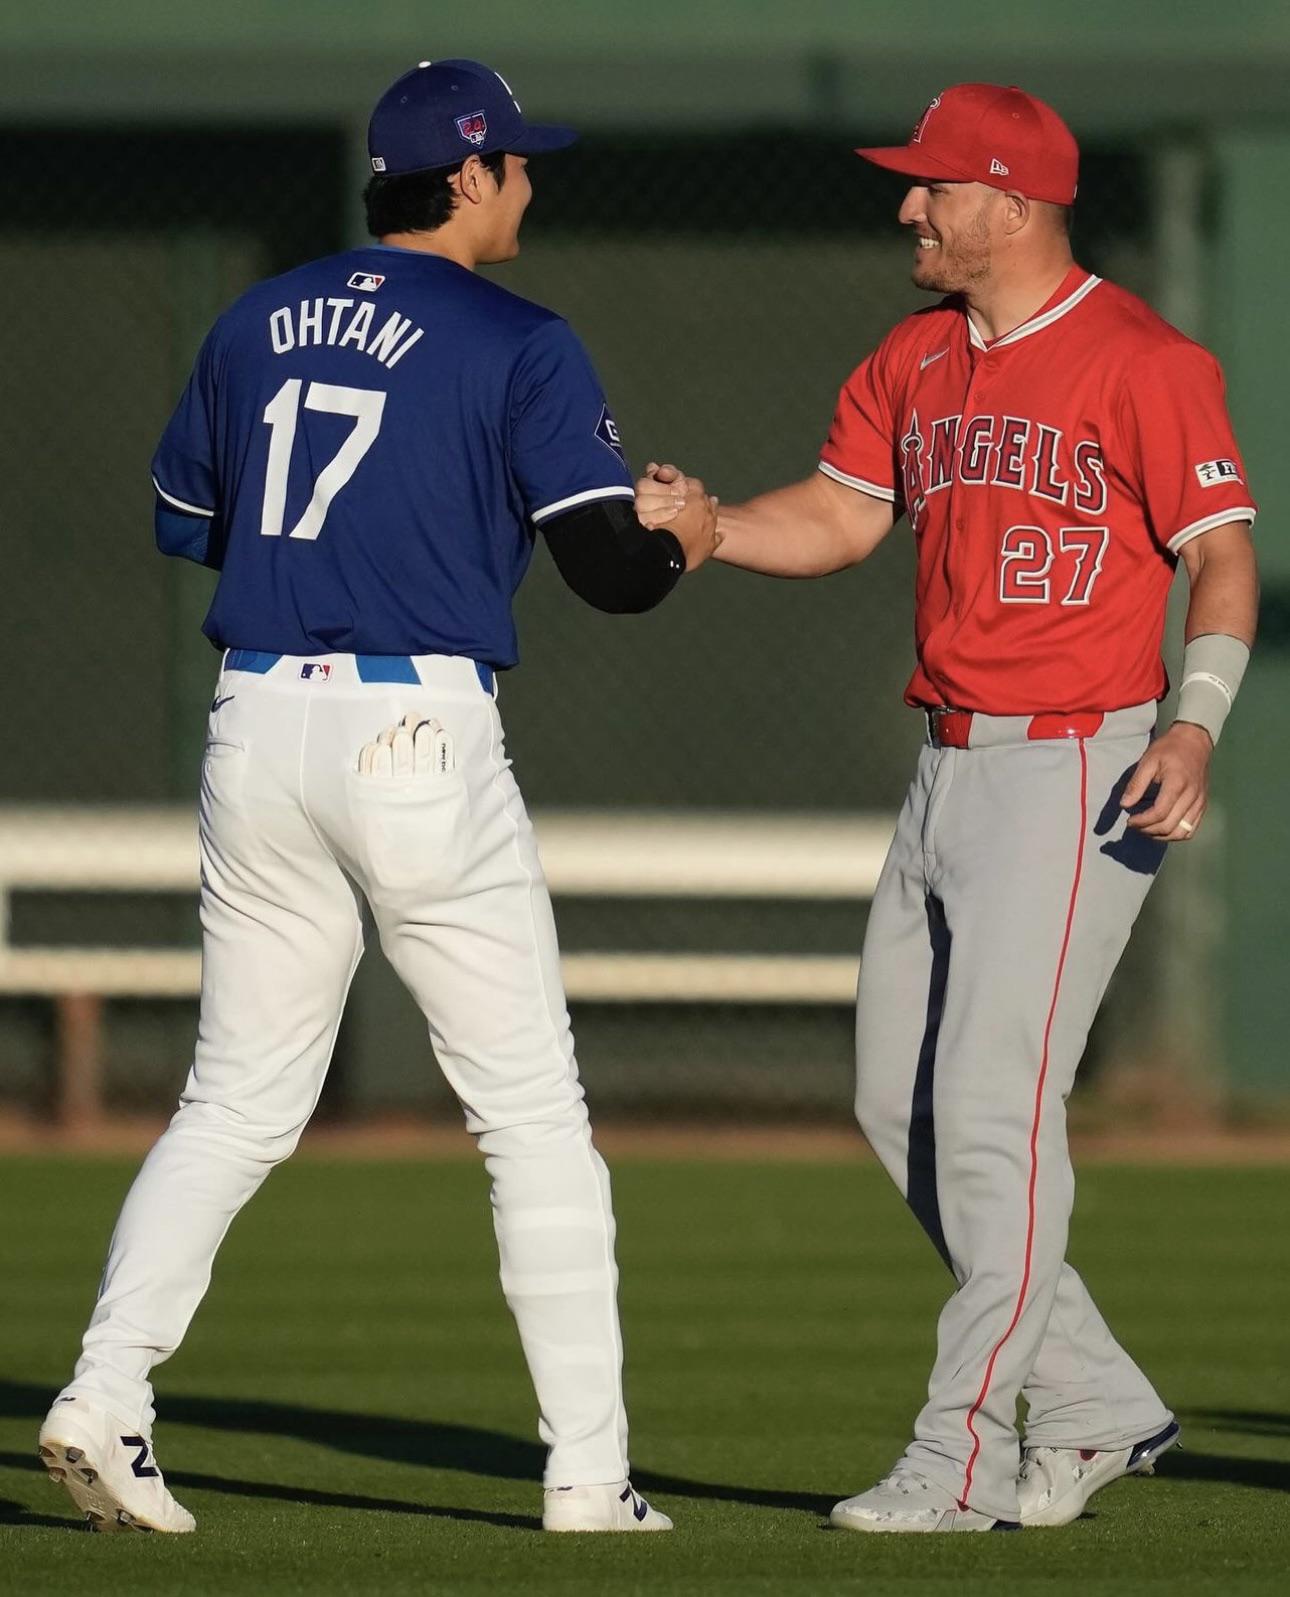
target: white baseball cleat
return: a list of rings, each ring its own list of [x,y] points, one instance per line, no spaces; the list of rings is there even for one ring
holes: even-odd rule
[[[628,1480],[613,1484],[545,1489],[544,1493],[543,1530],[555,1532],[597,1532],[670,1531],[673,1527],[671,1519],[650,1506],[632,1487]]]
[[[1156,1458],[1180,1440],[1180,1425],[1172,1420],[1161,1432],[1131,1447],[1110,1451],[1086,1449],[1040,1447],[1024,1449],[1018,1484],[1022,1528],[1064,1526],[1079,1518],[1092,1494],[1127,1474],[1152,1475]]]
[[[834,1527],[858,1532],[883,1533],[980,1532],[1019,1529],[1017,1525],[962,1506],[951,1493],[910,1469],[898,1467],[871,1489],[835,1504],[828,1519]]]
[[[104,1411],[75,1398],[61,1398],[55,1401],[40,1430],[38,1454],[52,1481],[66,1489],[94,1532],[124,1531],[186,1533],[195,1530],[195,1519],[170,1495],[153,1457],[150,1441]]]

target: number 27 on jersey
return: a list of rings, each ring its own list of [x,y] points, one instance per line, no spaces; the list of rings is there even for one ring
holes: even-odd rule
[[[1032,525],[1016,525],[1008,528],[1001,541],[999,569],[999,598],[1005,604],[1051,604],[1056,597],[1062,606],[1089,605],[1095,584],[1103,566],[1110,539],[1109,528],[1080,526],[1061,528],[1055,538],[1047,529]]]

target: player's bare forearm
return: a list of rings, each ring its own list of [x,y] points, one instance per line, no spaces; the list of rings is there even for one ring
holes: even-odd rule
[[[1193,539],[1182,547],[1181,556],[1189,576],[1190,595],[1185,634],[1188,641],[1207,634],[1225,634],[1252,646],[1255,638],[1259,598],[1259,579],[1251,529],[1246,522],[1233,522]]]
[[[889,531],[894,521],[892,505],[844,486],[818,472],[803,481],[771,491],[739,505],[720,505],[718,524],[721,540],[715,559],[747,570],[785,578],[818,577],[842,570],[863,560]],[[648,525],[652,514],[661,525],[675,512],[665,499],[668,489],[678,489],[686,480],[676,467],[650,467],[650,474],[638,484],[637,512]]]
[[[763,574],[789,578],[819,577],[853,566],[870,554],[893,525],[892,505],[836,483],[818,471],[808,479],[758,496],[741,505],[721,506],[718,522],[723,541],[715,556],[719,561]]]

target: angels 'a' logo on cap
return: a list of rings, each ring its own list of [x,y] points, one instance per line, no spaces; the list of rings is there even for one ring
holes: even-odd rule
[[[482,146],[487,134],[487,122],[485,112],[481,110],[455,118],[455,125],[461,137],[476,147]]]
[[[941,96],[934,97],[918,121],[911,136],[911,143],[920,143],[928,121],[933,112],[941,105]]]

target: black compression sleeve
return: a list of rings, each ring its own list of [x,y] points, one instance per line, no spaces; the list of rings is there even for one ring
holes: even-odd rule
[[[541,525],[559,572],[570,588],[593,607],[609,613],[639,613],[653,608],[667,596],[687,567],[683,550],[675,536],[665,529],[649,530],[638,520],[630,503],[623,498],[588,502]]]

